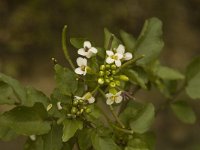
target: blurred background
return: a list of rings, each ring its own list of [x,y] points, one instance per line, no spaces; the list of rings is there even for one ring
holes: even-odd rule
[[[54,57],[62,64],[67,65],[61,50],[61,32],[64,25],[68,25],[68,34],[72,37],[86,37],[91,41],[95,42],[96,46],[103,45],[103,28],[106,27],[114,33],[118,34],[120,28],[136,36],[139,34],[145,19],[155,16],[161,19],[164,25],[163,27],[165,47],[161,55],[161,62],[166,65],[183,71],[192,58],[200,54],[200,0],[170,0],[166,1],[160,0],[123,0],[119,1],[113,0],[86,0],[82,1],[78,0],[58,0],[54,1],[44,0],[0,0],[0,72],[10,75],[19,80],[25,85],[31,85],[43,91],[49,96],[55,85],[53,71],[53,65],[50,58]],[[199,117],[196,125],[187,125],[183,124],[172,115],[170,111],[167,110],[158,116],[154,125],[153,130],[155,130],[157,137],[156,150],[200,150],[200,134]],[[21,150],[24,142],[24,137],[10,142],[0,142],[0,150]],[[199,109],[200,103],[194,103],[195,111],[200,115]],[[161,95],[154,95],[154,99],[159,99]],[[71,55],[75,54],[71,46]]]

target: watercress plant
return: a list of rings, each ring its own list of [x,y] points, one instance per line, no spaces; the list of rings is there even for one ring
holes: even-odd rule
[[[67,38],[66,36],[67,26],[63,27],[62,38],[62,44],[65,57],[68,62],[70,67],[64,67],[57,63],[56,59],[52,59],[55,65],[55,77],[57,85],[50,97],[31,87],[24,87],[16,80],[0,72],[0,104],[12,105],[11,110],[0,113],[0,139],[7,141],[15,138],[21,135],[28,137],[24,147],[25,150],[70,150],[76,148],[82,150],[136,150],[153,150],[155,147],[155,136],[151,129],[152,124],[157,114],[167,107],[171,108],[174,113],[182,122],[192,124],[196,122],[196,117],[192,108],[186,101],[178,99],[178,95],[182,92],[186,92],[187,98],[196,99],[200,99],[200,57],[195,58],[187,68],[184,75],[173,69],[162,65],[159,60],[159,56],[164,44],[162,37],[162,22],[156,18],[151,18],[146,21],[140,34],[137,39],[130,34],[124,31],[120,31],[120,39],[106,29],[104,30],[105,40],[103,47],[98,47],[88,39],[78,38],[71,38],[70,41],[77,53],[77,58],[75,62],[71,60],[66,43]],[[150,101],[142,102],[134,95],[139,91],[145,90],[151,92],[151,88],[155,88],[166,97],[165,103],[157,108]]]

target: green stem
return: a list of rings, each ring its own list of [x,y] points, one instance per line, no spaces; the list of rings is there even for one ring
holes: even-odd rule
[[[71,59],[69,55],[66,43],[66,35],[67,25],[65,25],[62,32],[62,48],[66,59],[69,63],[73,70],[75,69],[75,68],[74,64],[73,64]]]
[[[128,61],[125,63],[120,67],[118,68],[120,69],[116,70],[116,74],[117,73],[121,70],[125,68],[131,64],[134,63],[139,60],[143,58],[144,56],[145,55],[140,55],[142,56],[139,56],[129,61]]]
[[[110,109],[113,116],[116,120],[119,125],[123,128],[125,128],[124,124],[123,124],[115,113],[113,108],[111,104],[110,106]]]
[[[112,33],[111,36],[109,40],[109,42],[107,48],[109,51],[111,49],[113,40],[114,39],[114,35]]]
[[[129,134],[133,134],[135,132],[133,130],[129,130],[127,129],[121,128],[115,125],[112,125],[113,128],[119,131]]]
[[[99,85],[90,93],[93,94],[99,89],[100,85]]]

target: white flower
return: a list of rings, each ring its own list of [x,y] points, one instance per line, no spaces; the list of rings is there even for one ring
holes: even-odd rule
[[[87,71],[87,59],[79,57],[78,57],[76,61],[77,61],[77,64],[79,67],[75,69],[75,73],[82,75],[86,75]]]
[[[58,110],[61,110],[62,109],[61,102],[57,102],[57,106]]]
[[[79,49],[78,52],[79,55],[86,56],[88,58],[92,57],[93,55],[97,53],[97,49],[94,47],[92,47],[91,43],[89,41],[85,41],[83,47],[84,48]]]
[[[116,50],[118,54],[124,55],[123,56],[124,61],[125,60],[129,60],[132,59],[132,53],[128,52],[125,53],[125,48],[121,43]]]
[[[106,63],[110,64],[114,62],[115,62],[116,66],[119,67],[121,66],[121,61],[120,61],[123,57],[123,55],[119,53],[114,53],[113,51],[107,50],[106,53],[108,56],[106,59]]]
[[[115,94],[109,93],[106,94],[107,102],[106,100],[107,105],[111,105],[115,102],[116,103],[120,103],[122,100],[123,99],[121,95],[121,91],[119,91],[119,92]]]
[[[30,135],[29,138],[33,141],[37,140],[36,139],[36,135]]]
[[[85,100],[89,101],[87,102],[91,104],[95,102],[95,98],[90,94],[92,93],[87,92],[89,93],[86,93],[83,97],[75,96],[76,99],[81,100],[79,99]]]

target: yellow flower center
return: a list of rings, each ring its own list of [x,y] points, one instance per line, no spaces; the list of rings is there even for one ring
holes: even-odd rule
[[[118,56],[117,55],[113,55],[111,58],[115,60],[118,60]]]

